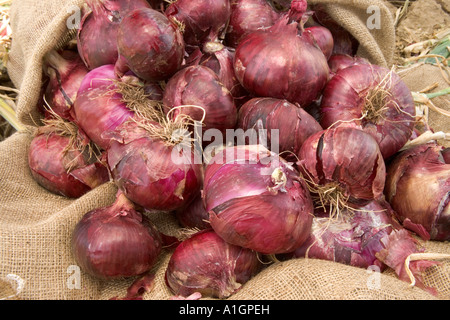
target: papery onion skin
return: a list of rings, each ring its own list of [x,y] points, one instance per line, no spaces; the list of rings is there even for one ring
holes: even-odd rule
[[[311,43],[317,45],[321,50],[327,59],[328,60],[331,56],[333,51],[334,43],[333,37],[331,32],[327,28],[320,26],[312,26],[305,29],[303,35],[308,37]]]
[[[97,278],[107,280],[140,275],[150,270],[157,260],[162,249],[162,240],[159,232],[146,216],[135,210],[134,206],[120,192],[114,203],[108,206],[92,210],[85,214],[75,227],[72,236],[72,254],[83,271]]]
[[[288,15],[279,19],[277,23],[268,29],[256,31],[243,38],[236,49],[234,66],[236,75],[243,87],[255,96],[285,99],[293,103],[297,103],[306,108],[313,100],[317,99],[328,80],[329,70],[326,57],[320,49],[301,36],[297,22],[289,23]]]
[[[388,166],[385,193],[387,199],[397,214],[398,219],[402,222],[405,227],[415,232],[425,239],[430,239],[438,241],[450,240],[450,164],[444,163],[441,153],[443,147],[433,143],[411,147],[397,155]]]
[[[275,137],[274,143],[278,143],[277,151],[287,159],[295,159],[304,141],[310,136],[318,132],[323,130],[319,123],[309,114],[302,108],[283,99],[267,98],[253,98],[245,103],[239,110],[237,127],[244,130],[255,129],[256,133],[260,129],[267,129],[267,144],[269,148],[274,151],[271,144],[272,136],[272,130],[278,130],[278,136]]]
[[[89,10],[84,11],[80,26],[77,35],[77,41],[78,51],[85,64],[90,70],[108,64],[114,64],[117,60],[118,55],[116,39],[118,26],[121,20],[126,14],[134,9],[142,7],[151,7],[146,0],[86,0]]]
[[[325,186],[331,183],[338,183],[344,195],[348,197],[348,201],[360,204],[369,201],[379,199],[383,194],[385,182],[386,168],[382,155],[374,138],[367,133],[354,127],[344,126],[340,126],[327,129],[310,136],[303,144],[298,155],[299,160],[297,165],[301,173],[315,184],[319,186]]]
[[[225,241],[212,230],[204,230],[197,233],[180,243],[174,251],[169,261],[165,274],[165,279],[166,283],[172,292],[176,295],[187,297],[196,292],[200,292],[203,297],[228,298],[237,291],[253,276],[260,270],[261,264],[256,253],[251,250],[230,244]]]
[[[201,46],[208,41],[213,41],[217,39],[222,31],[225,29],[231,14],[231,0],[178,0],[169,4],[165,11],[165,14],[170,20],[182,23],[184,27],[183,38],[186,44],[192,46]]]
[[[341,70],[356,64],[370,64],[370,62],[362,57],[346,55],[347,54],[334,54],[328,59],[328,63],[330,68],[330,73],[331,77]]]
[[[204,117],[202,130],[215,129],[219,130],[224,134],[226,129],[231,129],[235,127],[237,119],[237,109],[231,92],[220,82],[217,74],[207,67],[200,65],[195,65],[184,68],[176,73],[167,83],[164,92],[163,102],[164,104],[164,110],[167,114],[173,107],[186,106],[176,109],[172,114],[174,118],[179,114],[189,115],[193,120],[200,121]],[[203,108],[203,110],[197,107]]]
[[[94,143],[104,150],[108,149],[110,140],[102,135],[113,130],[118,126],[134,115],[134,112],[128,109],[126,103],[122,101],[122,95],[116,91],[117,88],[113,85],[109,86],[101,86],[87,90],[78,95],[73,108],[75,122],[82,128]]]
[[[276,11],[274,7],[266,0],[240,0],[231,2],[231,14],[225,38],[225,43],[229,46],[236,48],[242,38],[250,33],[260,29],[264,29],[272,26],[280,17],[280,13]]]
[[[149,210],[160,210],[169,211],[178,209],[187,204],[199,192],[202,182],[202,166],[195,158],[193,150],[185,149],[178,150],[176,146],[168,146],[163,139],[150,136],[147,130],[140,125],[142,120],[131,120],[125,122],[110,134],[110,146],[107,152],[108,164],[114,181],[117,185],[131,201]],[[172,158],[173,154],[179,157],[175,162]]]
[[[386,159],[393,155],[405,145],[412,133],[415,122],[415,107],[411,92],[407,86],[394,71],[372,64],[359,64],[342,69],[329,81],[324,90],[321,105],[321,124],[323,128],[327,128],[337,123],[355,123],[363,130],[371,134],[378,143],[384,158]]]
[[[32,175],[36,182],[50,192],[70,198],[78,198],[104,182],[108,181],[108,173],[106,167],[100,164],[96,165],[94,159],[89,157],[89,155],[81,150],[71,147],[71,136],[63,136],[55,132],[47,133],[38,133],[32,140],[28,152],[28,164]],[[42,131],[46,127],[41,127]]]
[[[45,101],[54,113],[67,120],[72,120],[70,110],[73,106],[73,104],[76,99],[79,88],[88,71],[88,70],[77,53],[69,51],[65,51],[61,53],[55,51],[51,51],[45,56],[44,60],[45,70],[49,77],[49,81],[45,91]]]
[[[176,211],[176,217],[178,221],[182,227],[191,228],[195,228],[201,230],[211,228],[209,221],[209,216],[205,209],[202,197],[200,192],[190,203]]]
[[[185,45],[180,31],[176,25],[167,19],[163,13],[149,8],[142,8],[131,11],[128,15],[124,17],[119,26],[117,37],[117,45],[119,54],[119,58],[116,63],[116,73],[120,76],[130,70],[137,76],[142,79],[149,81],[159,81],[166,80],[172,76],[181,66],[184,56]]]
[[[118,81],[119,79],[115,73],[113,64],[107,64],[93,69],[88,72],[84,77],[80,85],[78,90],[78,94],[82,94],[86,91],[95,88],[106,86],[114,86],[114,81]]]
[[[303,243],[309,235],[312,221],[313,205],[308,189],[303,180],[299,179],[297,171],[277,155],[270,152],[262,146],[251,145],[245,146],[227,147],[213,157],[206,167],[203,192],[205,207],[210,217],[210,224],[217,234],[230,243],[254,250],[266,254],[274,254],[292,251]]]

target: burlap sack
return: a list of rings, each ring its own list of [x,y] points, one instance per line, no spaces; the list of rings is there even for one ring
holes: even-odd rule
[[[0,298],[39,299],[106,299],[125,296],[126,290],[134,279],[110,281],[100,281],[81,273],[79,279],[72,278],[76,275],[76,264],[70,252],[70,239],[73,228],[87,211],[113,203],[116,189],[113,183],[106,183],[76,200],[71,200],[51,194],[39,186],[33,179],[27,166],[27,153],[32,135],[28,132],[18,132],[0,144]],[[440,297],[435,297],[416,287],[409,288],[407,283],[399,280],[390,271],[380,274],[380,286],[368,286],[371,275],[365,270],[325,261],[298,259],[271,265],[246,284],[231,299],[423,299],[449,298],[448,269],[439,268],[437,272],[430,272],[429,281],[439,289]],[[36,108],[42,82],[42,56],[51,49],[65,44],[74,33],[67,28],[67,19],[72,17],[74,6],[82,5],[82,0],[18,0],[13,2],[11,17],[14,36],[8,69],[12,80],[20,92],[17,108],[18,119],[30,129],[34,129],[40,118]],[[377,64],[390,65],[392,57],[394,39],[392,19],[382,1],[345,1],[311,0],[310,3],[324,3],[331,16],[349,30],[361,43],[360,54]],[[144,295],[144,299],[167,299],[172,296],[164,282],[164,271],[170,257],[170,250],[165,249],[153,271],[156,275],[155,286],[152,291]],[[180,230],[174,217],[167,213],[153,213],[148,215],[162,232],[179,237]],[[368,15],[367,10],[368,5],[378,5],[381,11],[382,29],[368,31],[365,27]],[[449,253],[449,245],[439,244],[441,252]],[[13,283],[10,279],[19,279],[21,286]]]

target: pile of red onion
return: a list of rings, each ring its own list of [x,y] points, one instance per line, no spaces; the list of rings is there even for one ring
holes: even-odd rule
[[[28,159],[31,175],[44,190],[70,198],[79,198],[109,180],[118,188],[113,204],[84,213],[73,231],[72,250],[74,259],[85,273],[104,280],[127,277],[135,278],[125,298],[137,298],[142,291],[151,290],[155,275],[152,271],[164,250],[171,255],[164,273],[165,283],[175,299],[192,299],[202,297],[229,298],[276,258],[291,259],[314,258],[328,260],[361,268],[392,268],[400,279],[407,281],[414,275],[417,285],[427,290],[421,273],[436,262],[409,258],[423,252],[413,235],[418,235],[427,241],[448,241],[450,233],[450,152],[435,141],[412,147],[408,142],[418,135],[413,95],[394,69],[384,68],[356,55],[359,43],[350,33],[335,22],[322,5],[309,6],[305,0],[279,1],[253,0],[179,0],[175,1],[87,0],[77,38],[77,46],[47,53],[44,60],[45,85],[42,96],[42,122],[30,144]],[[161,233],[152,221],[154,211],[179,222],[178,238]]]

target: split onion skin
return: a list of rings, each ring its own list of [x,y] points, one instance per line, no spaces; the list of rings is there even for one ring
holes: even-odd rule
[[[200,292],[203,297],[227,298],[236,292],[253,276],[260,270],[261,264],[256,253],[251,250],[227,243],[211,229],[198,232],[180,243],[174,251],[169,261],[165,274],[165,279],[166,283],[172,292],[176,295],[187,297],[196,292]]]
[[[210,225],[215,232],[229,243],[251,249],[266,254],[274,254],[292,251],[303,243],[309,235],[312,222],[313,204],[308,190],[303,180],[299,179],[298,172],[285,161],[261,146],[255,145],[246,146],[228,147],[217,153],[206,166],[203,193],[205,208],[209,215]],[[274,172],[281,174],[282,182],[279,186],[272,176]]]
[[[450,240],[450,164],[445,163],[441,154],[443,147],[434,143],[430,143],[410,148],[398,154],[388,165],[385,193],[387,199],[397,214],[398,219],[403,223],[404,227],[414,231],[423,238],[429,240],[445,241]]]

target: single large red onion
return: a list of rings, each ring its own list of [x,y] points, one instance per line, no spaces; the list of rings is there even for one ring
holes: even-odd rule
[[[146,0],[85,0],[89,10],[84,11],[80,27],[77,34],[77,40],[78,52],[88,68],[93,69],[106,64],[114,64],[117,60],[118,56],[117,43],[117,31],[120,22],[127,13],[137,8],[146,7],[151,7]]]
[[[111,171],[113,179],[117,185],[130,200],[149,210],[158,210],[169,211],[179,209],[191,201],[198,193],[202,184],[203,167],[200,160],[195,157],[195,150],[191,148],[178,148],[179,144],[171,144],[171,135],[164,137],[163,132],[155,131],[161,125],[136,117],[119,126],[110,135],[111,142],[107,153],[108,165]]]
[[[28,153],[28,162],[31,173],[36,182],[50,192],[70,198],[77,198],[109,180],[108,170],[105,165],[99,162],[95,156],[90,152],[89,139],[72,123],[66,122],[60,128],[49,123],[55,123],[56,119],[52,119],[43,126],[39,127],[31,142]]]
[[[235,48],[243,37],[254,31],[270,27],[280,18],[280,14],[272,5],[268,0],[238,0],[236,1],[232,1],[231,6],[231,14],[225,39],[227,45]]]
[[[169,19],[178,23],[182,24],[184,29],[183,36],[186,44],[192,46],[201,46],[208,41],[215,41],[225,29],[229,20],[231,12],[231,0],[177,0],[170,3],[166,9],[165,14]]]
[[[227,243],[212,230],[204,230],[193,235],[189,238],[181,242],[174,251],[169,261],[165,274],[165,279],[166,283],[172,292],[176,295],[187,297],[194,293],[198,292],[206,297],[227,298],[238,291],[247,281],[259,271],[261,267],[261,263],[257,257],[257,253],[251,250]]]
[[[156,81],[167,80],[180,68],[183,61],[185,50],[185,46],[180,29],[162,13],[150,8],[141,8],[132,11],[121,20],[117,35],[117,46],[119,54],[119,58],[116,63],[116,73],[121,76],[130,70],[136,75],[141,78],[148,81]]]
[[[245,103],[239,110],[238,121],[237,127],[245,131],[254,129],[256,135],[260,137],[259,130],[266,130],[262,133],[267,135],[267,141],[265,141],[269,149],[275,152],[279,152],[282,157],[291,160],[295,159],[304,141],[310,136],[318,132],[323,130],[319,123],[308,113],[302,108],[283,99],[267,98],[253,98]],[[275,133],[274,137],[271,136]]]
[[[44,57],[45,72],[49,78],[45,93],[45,100],[54,113],[67,120],[73,120],[70,111],[76,98],[81,83],[88,72],[88,70],[79,56],[76,52],[66,51],[59,53],[53,50]]]
[[[72,253],[77,263],[84,272],[101,279],[115,279],[140,275],[150,270],[156,262],[162,249],[162,242],[160,233],[147,217],[135,209],[133,204],[119,191],[113,204],[90,211],[83,216],[74,229],[72,236]]]
[[[294,0],[290,10],[270,28],[256,31],[244,37],[236,48],[235,59],[235,74],[245,89],[256,96],[285,99],[293,103],[297,103],[306,108],[313,100],[317,99],[328,80],[329,70],[326,57],[318,46],[311,44],[310,38],[303,35],[304,31],[303,25],[306,7],[306,2],[301,0]]]
[[[379,199],[383,194],[386,171],[385,163],[377,143],[371,135],[354,127],[342,126],[327,129],[310,136],[303,144],[298,155],[299,160],[296,165],[314,191],[313,196],[318,197],[326,207],[333,206],[337,209],[342,209],[349,203],[363,204],[369,201]]]
[[[450,164],[445,163],[442,156],[443,147],[434,143],[429,143],[410,148],[398,154],[387,167],[387,175],[385,192],[386,198],[391,204],[403,226],[415,232],[425,239],[444,241],[450,240]]]
[[[393,155],[402,148],[411,136],[415,122],[415,107],[413,98],[410,90],[398,75],[392,70],[372,64],[358,64],[343,69],[336,73],[325,87],[321,103],[321,124],[323,128],[327,128],[337,123],[348,123],[355,124],[360,128],[373,136],[378,143],[384,158],[386,159]]]
[[[226,129],[234,129],[237,119],[237,109],[232,94],[219,79],[218,75],[214,71],[207,67],[202,65],[194,65],[181,69],[166,83],[163,99],[166,114],[173,108],[178,107],[172,114],[173,118],[181,114],[190,116],[193,120],[200,121],[204,118],[202,130],[205,131],[209,129],[216,129],[224,133]]]
[[[405,260],[409,255],[424,252],[424,249],[411,234],[401,227],[394,217],[394,213],[388,202],[383,199],[378,201],[373,201],[363,206],[354,207],[343,211],[339,217],[331,219],[325,212],[314,217],[311,236],[303,245],[295,250],[293,256],[299,258],[305,257],[332,261],[361,268],[378,268],[378,271],[384,271],[387,267],[392,268],[400,279],[409,282],[410,280],[405,268]],[[422,272],[429,267],[437,264],[433,261],[419,260],[410,263],[408,267],[416,279],[417,285],[428,290],[432,289],[424,285]]]
[[[312,221],[313,203],[306,185],[293,167],[277,155],[272,153],[261,145],[250,145],[224,148],[213,157],[206,167],[203,193],[205,208],[209,215],[211,227],[216,231],[218,235],[228,242],[266,254],[271,254],[291,252],[302,244],[309,237]]]

